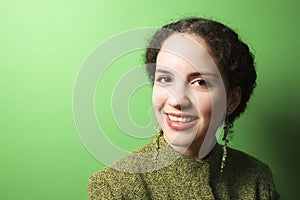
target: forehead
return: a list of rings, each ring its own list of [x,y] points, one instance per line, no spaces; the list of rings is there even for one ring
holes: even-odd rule
[[[158,54],[157,58],[157,62],[158,66],[166,66],[171,69],[179,65],[186,68],[190,70],[197,71],[201,74],[201,71],[208,71],[212,73],[220,73],[213,59],[208,52],[209,48],[208,47],[203,39],[189,34],[179,33],[174,33],[165,40]]]

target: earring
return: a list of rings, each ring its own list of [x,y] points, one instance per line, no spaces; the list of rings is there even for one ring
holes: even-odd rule
[[[156,122],[155,131],[156,135],[157,134],[161,132],[161,128],[158,122]]]
[[[162,135],[162,131],[158,123],[157,124],[155,130],[156,131],[155,142],[155,153],[154,157],[156,162],[158,161],[158,156],[160,148],[159,142],[160,138]]]
[[[231,111],[231,107],[228,107],[227,110],[228,113],[232,112]]]
[[[225,124],[223,129],[224,133],[223,134],[222,141],[224,142],[223,147],[223,154],[221,162],[220,172],[222,173],[224,170],[226,164],[227,152],[227,148],[229,140],[227,138],[228,134],[232,133],[232,129],[233,125],[234,124],[226,122],[226,121],[225,119]]]
[[[223,150],[223,154],[221,162],[220,172],[222,173],[225,167],[227,154],[227,148],[228,140],[226,139],[227,135],[227,134],[224,133],[223,139],[222,140],[224,141]]]

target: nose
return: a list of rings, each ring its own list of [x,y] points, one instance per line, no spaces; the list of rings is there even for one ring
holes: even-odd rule
[[[184,85],[177,85],[171,89],[168,100],[168,104],[173,107],[179,110],[183,110],[189,108],[191,105],[191,101],[189,97],[189,92],[187,87],[185,87],[185,83]]]

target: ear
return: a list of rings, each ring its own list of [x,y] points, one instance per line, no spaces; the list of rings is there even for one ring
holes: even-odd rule
[[[242,94],[242,90],[240,86],[239,86],[235,87],[236,88],[230,90],[228,95],[227,102],[227,114],[229,115],[235,111],[235,110],[239,105],[241,101]]]

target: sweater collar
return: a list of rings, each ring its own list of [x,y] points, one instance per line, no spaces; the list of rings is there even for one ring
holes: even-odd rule
[[[200,161],[196,160],[193,159],[184,155],[183,155],[172,148],[166,141],[162,135],[162,133],[158,133],[154,138],[152,142],[154,152],[155,150],[156,152],[159,148],[158,157],[159,158],[164,160],[159,160],[157,161],[164,162],[169,162],[169,165],[172,161],[177,163],[176,164],[180,163],[184,163],[185,165],[189,165],[190,168],[198,168],[204,166],[202,165],[206,165],[213,169],[220,169],[221,160],[222,156],[222,147],[220,144],[216,143],[212,149],[204,159]]]

